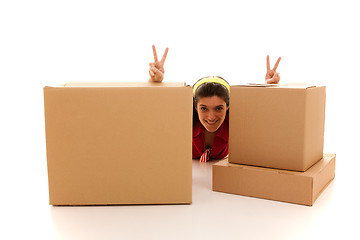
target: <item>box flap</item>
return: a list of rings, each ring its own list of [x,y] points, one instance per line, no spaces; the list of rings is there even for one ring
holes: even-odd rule
[[[237,85],[233,85],[233,86],[248,87],[271,87],[278,86],[278,84],[267,84],[251,83],[247,83],[249,84]]]
[[[287,84],[281,84],[277,86],[280,88],[293,88],[306,89],[310,88],[317,87],[317,86],[313,84],[303,83],[289,83]]]
[[[231,87],[263,87],[270,88],[268,87],[277,88],[289,88],[306,89],[316,87],[318,87],[317,86],[313,84],[301,83],[297,83],[279,84],[263,84],[251,83],[247,83],[249,84],[241,85],[234,85]]]
[[[239,164],[230,163],[226,161],[223,162],[215,164],[218,166],[230,167],[234,168],[235,166],[236,168],[249,169],[253,171],[259,171],[276,173],[280,174],[297,175],[301,176],[304,175],[304,172],[289,170],[278,169],[272,168],[263,167],[251,165]]]
[[[151,82],[70,82],[65,84],[64,83],[64,87],[182,87],[186,86],[186,82],[163,82],[159,83]]]

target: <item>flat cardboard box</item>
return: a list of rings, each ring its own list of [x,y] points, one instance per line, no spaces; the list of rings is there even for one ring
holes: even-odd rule
[[[50,205],[106,205],[129,204],[190,204],[192,199],[192,88],[184,83],[157,83],[144,82],[140,83],[70,83],[57,87],[44,87],[46,139]]]
[[[223,160],[213,165],[213,191],[235,194],[285,202],[312,206],[321,193],[335,177],[335,164],[336,154],[324,154],[323,158],[305,172],[290,171],[259,167],[229,163],[227,159]]]
[[[287,85],[255,85],[231,86],[231,100],[229,112],[229,162],[234,163],[297,171],[305,171],[322,158],[323,153],[325,110],[325,86],[316,86],[304,84],[289,84]]]

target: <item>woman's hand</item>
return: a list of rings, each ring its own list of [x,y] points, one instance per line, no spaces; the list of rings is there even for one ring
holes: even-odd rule
[[[277,68],[281,59],[281,57],[279,57],[273,69],[270,69],[269,55],[267,55],[267,74],[266,72],[265,80],[266,84],[278,84],[280,80],[280,75],[276,71]]]
[[[167,47],[163,55],[161,61],[158,61],[156,50],[154,45],[152,45],[153,52],[154,56],[154,62],[149,63],[150,68],[149,69],[149,73],[150,77],[149,81],[156,82],[162,82],[164,77],[164,63],[169,49]]]

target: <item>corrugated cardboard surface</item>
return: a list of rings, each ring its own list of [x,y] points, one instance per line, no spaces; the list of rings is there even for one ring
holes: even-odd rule
[[[192,195],[192,155],[191,151],[192,127],[192,88],[182,83],[163,83],[159,84],[143,83],[100,84],[76,83],[76,87],[71,84],[67,84],[63,87],[44,87],[46,138],[49,185],[50,205],[92,205],[115,204],[156,204],[191,203]]]
[[[336,154],[324,154],[323,158],[305,172],[290,171],[236,164],[229,163],[227,159],[219,162],[213,165],[213,190],[216,191],[241,195],[260,198],[274,200],[311,206],[326,187],[335,176],[335,164]]]
[[[315,163],[322,158],[324,137],[325,103],[325,86],[317,87],[306,85],[272,85],[270,86],[231,86],[231,105],[229,114],[230,118],[229,149],[229,162],[235,163],[298,171],[305,171]]]

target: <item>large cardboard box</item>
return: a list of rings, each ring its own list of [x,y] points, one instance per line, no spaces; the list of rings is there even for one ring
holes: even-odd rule
[[[305,172],[301,172],[275,169],[236,164],[229,163],[227,159],[221,161],[213,165],[213,190],[216,191],[266,199],[306,205],[312,206],[315,201],[321,193],[335,176],[335,164],[336,154],[324,154],[323,158]]]
[[[231,86],[231,100],[229,112],[230,119],[229,126],[229,162],[243,164],[298,171],[305,171],[315,163],[321,159],[323,154],[324,132],[325,108],[325,86],[317,86],[302,84],[289,84],[287,85],[257,85]]]
[[[192,88],[182,83],[71,83],[58,87],[44,87],[46,139],[50,205],[93,205],[128,204],[189,204],[192,200]]]

